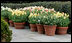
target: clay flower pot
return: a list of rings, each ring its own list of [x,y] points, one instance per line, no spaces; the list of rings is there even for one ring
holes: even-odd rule
[[[15,28],[18,29],[24,29],[25,25],[24,27],[25,23],[26,22],[22,23],[14,23]]]
[[[12,20],[9,20],[10,26],[14,27],[14,24]]]
[[[36,24],[30,24],[30,28],[32,32],[37,31],[37,27]]]
[[[38,33],[43,34],[44,33],[44,29],[43,25],[39,24],[36,24],[37,26]]]
[[[54,36],[55,34],[56,28],[55,24],[54,26],[44,25],[45,33],[46,35],[50,36]]]
[[[63,35],[67,33],[68,27],[57,27],[56,34],[58,34]]]

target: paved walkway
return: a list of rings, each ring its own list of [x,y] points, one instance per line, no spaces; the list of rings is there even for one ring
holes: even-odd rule
[[[29,28],[27,27],[24,29],[16,29],[13,27],[9,27],[12,31],[13,32],[12,37],[12,41],[10,42],[71,42],[71,35],[70,34],[62,35],[49,36],[47,36],[43,34],[38,34],[38,32],[31,32]]]

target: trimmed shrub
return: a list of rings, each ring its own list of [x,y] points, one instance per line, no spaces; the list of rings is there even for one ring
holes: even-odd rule
[[[43,1],[45,2],[38,2],[26,3],[1,3],[2,6],[6,7],[6,6],[14,9],[19,8],[23,8],[29,6],[43,6],[47,8],[53,8],[57,11],[63,12],[67,13],[71,15],[71,2],[69,1],[64,1],[66,2],[62,1],[64,2],[59,1],[49,2]],[[70,16],[70,18],[71,18],[71,17]]]
[[[9,26],[8,26],[7,22],[5,22],[1,17],[1,42],[10,42],[12,38],[11,35],[12,37],[12,32],[13,31],[9,30]]]

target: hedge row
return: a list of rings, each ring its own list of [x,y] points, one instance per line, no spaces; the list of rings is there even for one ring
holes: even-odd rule
[[[53,2],[47,2],[43,1],[45,2],[39,2],[27,3],[21,3],[23,4],[17,3],[1,3],[2,6],[6,7],[6,6],[14,9],[19,8],[21,8],[29,6],[43,6],[47,8],[53,8],[57,11],[63,12],[67,13],[71,15],[71,2],[70,1],[64,2],[59,1],[61,2],[57,1]],[[71,17],[70,16],[70,18],[71,18]]]

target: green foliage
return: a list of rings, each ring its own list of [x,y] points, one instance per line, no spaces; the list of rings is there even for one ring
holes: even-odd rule
[[[13,17],[12,14],[7,15],[10,17],[8,17],[10,21],[11,20],[12,20]]]
[[[16,16],[18,15],[13,15],[12,21],[17,23],[26,22],[27,20],[27,15],[23,14],[25,15]]]
[[[9,30],[9,27],[7,23],[1,18],[1,41],[5,39],[6,42],[10,42],[12,38],[11,35],[12,37],[12,32],[13,31]]]
[[[30,11],[28,10],[26,10],[27,16],[27,18],[30,14]]]
[[[10,10],[10,14],[8,16],[9,20],[12,20],[13,16],[12,17],[12,12]]]
[[[36,17],[36,23],[39,24],[43,24],[42,19],[44,17],[40,15]]]
[[[1,12],[1,16],[4,18],[9,18],[9,15],[12,13],[10,11],[6,10],[2,10]]]
[[[58,21],[57,25],[60,27],[68,27],[68,26],[70,22],[69,18],[64,19],[64,17],[60,17],[59,19],[58,17]]]
[[[31,18],[30,16],[28,22],[31,24],[36,24],[36,17],[32,16]]]
[[[53,14],[49,14],[51,15],[46,16],[48,15],[43,16],[42,21],[44,25],[56,25],[57,23],[57,19],[54,15],[53,17]]]
[[[47,14],[46,11],[42,12],[42,10],[39,10],[38,13],[40,15],[36,16],[36,22],[37,24],[43,24],[43,21],[42,20],[44,16],[47,16]],[[42,13],[41,12],[42,12]]]
[[[28,16],[30,15],[30,11],[28,10],[26,10],[27,19],[26,17],[27,21],[28,23]]]

